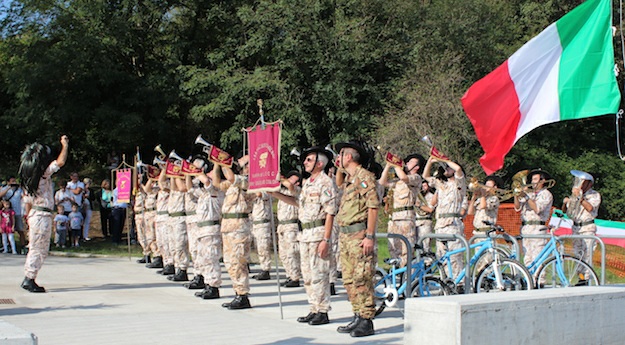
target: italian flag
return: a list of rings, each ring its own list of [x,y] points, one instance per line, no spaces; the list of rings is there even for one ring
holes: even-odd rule
[[[462,98],[462,105],[474,128],[478,139],[485,152],[479,161],[487,174],[491,174],[503,166],[504,158],[516,141],[533,129],[546,124],[562,121],[616,113],[620,102],[620,96],[614,72],[614,55],[612,41],[612,13],[610,0],[587,0],[525,44],[498,68],[471,86]]]
[[[597,219],[595,219],[595,224],[597,228],[597,232],[596,235],[601,238],[605,244],[613,245],[625,248],[625,226],[625,222],[620,222]],[[572,230],[573,222],[567,217],[560,218],[557,214],[553,213],[550,220],[549,225],[556,227],[555,235],[559,236],[572,234]]]

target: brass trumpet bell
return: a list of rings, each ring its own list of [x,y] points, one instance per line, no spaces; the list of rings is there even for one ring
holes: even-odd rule
[[[203,146],[202,147],[202,150],[203,152],[208,153],[210,149],[213,146],[209,142],[204,139],[203,139],[201,134],[199,134],[196,138],[194,142],[194,144]]]
[[[497,196],[500,202],[510,199],[513,195],[513,191],[494,187],[489,187],[479,182],[479,181],[476,177],[472,177],[467,187],[470,192],[474,193],[478,190],[482,189],[485,190],[487,195],[492,196]]]
[[[159,143],[154,149],[155,152],[159,153],[159,157],[158,158],[162,161],[164,161],[166,156],[167,156],[166,154],[161,147],[161,146]]]

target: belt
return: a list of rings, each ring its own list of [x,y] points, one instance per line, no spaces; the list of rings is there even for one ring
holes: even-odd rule
[[[146,211],[142,210],[135,210],[134,213],[137,215],[142,214]]]
[[[292,220],[287,220],[279,221],[278,224],[280,225],[293,224],[297,224],[299,221],[296,219],[290,219]]]
[[[167,214],[171,217],[179,217],[187,215],[184,213],[186,212],[177,212],[173,213],[169,213]]]
[[[491,229],[490,227],[479,227],[481,228],[476,228],[475,231],[482,232],[484,232]]]
[[[421,217],[417,216],[415,220],[431,220],[431,216],[425,216]]]
[[[587,225],[594,224],[594,220],[590,220],[588,221],[578,222],[574,222],[573,225],[575,226],[582,227]]]
[[[312,222],[304,223],[302,223],[302,229],[310,229],[322,226],[326,225],[325,224],[325,219],[319,219]]]
[[[456,213],[442,213],[437,215],[437,218],[460,218],[461,216],[460,214]]]
[[[32,209],[39,211],[50,213],[54,213],[53,212],[51,209],[44,207],[36,206],[32,206]]]
[[[187,211],[184,213],[188,216],[196,215],[196,211]]]
[[[544,225],[547,223],[544,221],[538,221],[535,220],[531,221],[522,221],[522,226],[529,225]]]
[[[339,229],[341,233],[352,233],[367,229],[367,227],[366,222],[359,222],[361,223],[356,223],[346,226],[340,226]]]
[[[398,212],[414,210],[414,206],[405,206],[407,207],[393,208],[392,211],[393,213]]]
[[[223,219],[240,219],[249,218],[249,214],[247,213],[226,213],[222,214],[222,216]]]
[[[253,221],[253,224],[256,225],[261,224],[270,223],[270,220],[266,219],[261,220]]]
[[[150,208],[148,208],[144,209],[144,212],[149,212],[154,211],[157,209],[154,207]]]
[[[157,215],[168,215],[168,212],[166,211],[157,211]]]
[[[197,223],[197,225],[198,227],[202,227],[218,225],[220,224],[220,221],[214,221],[208,220],[210,221],[202,221]]]

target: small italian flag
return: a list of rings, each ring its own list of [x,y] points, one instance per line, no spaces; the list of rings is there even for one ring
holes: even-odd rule
[[[616,113],[620,102],[620,96],[614,72],[614,55],[612,41],[612,13],[610,0],[587,0],[524,45],[499,67],[470,87],[462,98],[462,105],[473,126],[485,153],[479,161],[487,174],[491,174],[502,167],[504,158],[516,141],[533,129],[545,124],[566,120]]]

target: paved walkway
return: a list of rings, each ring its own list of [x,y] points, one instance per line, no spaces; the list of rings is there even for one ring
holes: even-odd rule
[[[373,337],[356,338],[335,332],[337,327],[351,321],[351,308],[342,285],[337,286],[339,295],[332,298],[331,324],[316,326],[298,323],[295,318],[308,314],[308,308],[304,288],[282,289],[283,318],[281,318],[276,280],[258,282],[252,279],[250,299],[253,309],[233,311],[222,308],[221,303],[231,301],[234,294],[227,273],[223,274],[222,298],[215,300],[202,300],[193,296],[194,290],[188,290],[149,269],[126,258],[79,258],[52,256],[48,258],[37,280],[49,292],[42,294],[30,293],[18,287],[23,278],[24,256],[0,254],[0,302],[0,319],[33,333],[39,338],[39,344],[216,344],[401,344],[403,340],[403,317],[398,309],[388,309],[374,321],[376,333]],[[252,266],[252,272],[258,272],[258,267]]]

